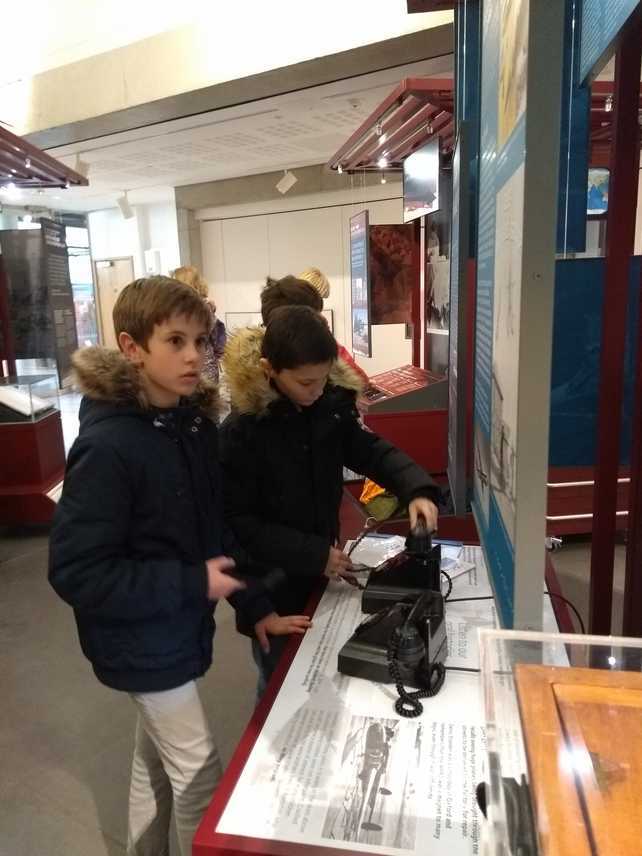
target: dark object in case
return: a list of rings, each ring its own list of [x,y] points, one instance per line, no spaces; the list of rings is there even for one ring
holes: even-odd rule
[[[440,575],[441,549],[440,545],[433,546],[430,534],[424,526],[417,526],[406,538],[405,550],[387,561],[370,574],[362,599],[362,611],[367,614],[375,613],[403,600],[410,599],[414,600],[428,591],[440,593]]]
[[[524,775],[521,775],[519,783],[516,779],[502,778],[510,852],[516,856],[537,856],[538,850],[531,795],[529,786]],[[489,786],[484,781],[476,786],[476,799],[482,813],[487,819],[487,807]]]
[[[414,600],[402,601],[370,617],[357,628],[351,638],[340,650],[338,658],[338,669],[341,673],[382,683],[401,683],[424,689],[430,685],[435,665],[445,661],[447,654],[447,641],[443,597],[438,591],[427,591]]]

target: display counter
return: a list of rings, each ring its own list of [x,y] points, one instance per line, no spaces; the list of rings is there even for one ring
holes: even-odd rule
[[[632,856],[639,854],[642,831],[639,798],[642,787],[642,763],[640,735],[642,730],[642,647],[640,639],[489,630],[480,633],[480,651],[487,737],[489,784],[487,792],[488,834],[487,855],[494,856]]]
[[[337,673],[338,652],[362,620],[361,592],[342,582],[330,583],[315,607],[312,627],[301,640],[294,638],[245,732],[194,840],[194,855],[257,853],[279,856],[336,851],[464,856],[479,853],[482,816],[476,804],[475,786],[485,778],[485,729],[479,677],[478,628],[495,628],[497,619],[486,569],[480,547],[451,547],[445,558],[454,582],[446,611],[449,652],[445,684],[437,696],[424,700],[424,714],[414,719],[401,718],[394,709],[396,693],[393,685],[375,683]],[[384,548],[389,556],[403,547],[403,538],[392,539],[364,538],[352,558],[371,566]],[[556,630],[555,620],[547,596],[544,601],[546,627]]]
[[[2,451],[2,467],[0,471],[0,524],[37,524],[50,522],[56,505],[49,495],[63,481],[65,465],[65,452],[59,403],[57,379],[51,375],[26,375],[18,377],[0,378],[0,447]]]

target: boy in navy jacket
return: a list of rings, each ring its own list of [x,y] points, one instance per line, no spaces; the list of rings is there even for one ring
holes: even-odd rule
[[[185,285],[162,276],[132,282],[121,292],[114,309],[114,323],[120,351],[91,348],[75,354],[75,370],[84,396],[80,409],[80,433],[70,452],[63,492],[51,532],[49,580],[59,595],[74,607],[81,647],[103,685],[128,693],[139,711],[130,796],[128,854],[168,854],[168,823],[174,809],[182,856],[191,855],[191,840],[221,774],[219,757],[205,717],[195,682],[211,666],[216,600],[237,593],[243,584],[228,574],[235,562],[225,555],[215,412],[216,390],[200,377],[209,335],[210,313],[198,294]],[[248,606],[247,620],[255,622],[270,612],[269,602],[258,599]]]

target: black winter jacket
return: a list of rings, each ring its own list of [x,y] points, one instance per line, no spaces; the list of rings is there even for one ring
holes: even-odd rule
[[[85,394],[81,406],[79,435],[69,455],[62,496],[56,512],[50,539],[49,579],[56,592],[74,608],[81,646],[100,681],[113,688],[133,692],[162,691],[203,675],[211,663],[215,607],[207,598],[206,559],[220,555],[224,548],[220,475],[217,458],[217,426],[209,419],[215,396],[209,387],[201,387],[194,401],[168,411],[147,407],[134,370],[119,353],[94,347],[75,354],[75,369]]]
[[[263,330],[251,327],[236,334],[228,344],[223,362],[235,410],[220,427],[220,449],[224,480],[224,506],[226,518],[242,547],[256,560],[284,568],[289,582],[271,595],[279,614],[302,613],[310,594],[325,569],[330,548],[339,538],[339,513],[342,496],[344,466],[369,477],[407,502],[420,495],[438,502],[441,492],[429,475],[402,452],[361,425],[356,407],[356,393],[362,382],[347,364],[339,361],[333,369],[324,394],[311,407],[299,409],[270,386],[259,364]],[[251,630],[247,625],[238,627],[243,633]]]

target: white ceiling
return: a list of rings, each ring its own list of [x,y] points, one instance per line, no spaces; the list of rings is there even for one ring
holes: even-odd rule
[[[173,199],[173,187],[323,163],[342,145],[370,113],[403,78],[411,76],[451,76],[453,58],[449,56],[363,76],[281,96],[49,150],[50,154],[77,169],[76,157],[89,165],[89,187],[24,194],[17,204],[47,206],[61,210],[86,211],[115,207],[117,198],[126,190],[133,205]]]

